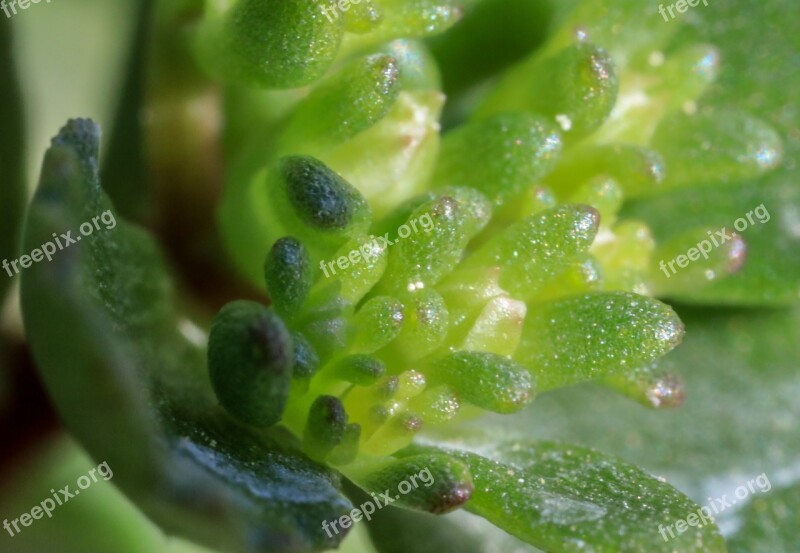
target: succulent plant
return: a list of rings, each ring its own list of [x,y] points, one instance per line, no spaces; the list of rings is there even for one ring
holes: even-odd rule
[[[185,1],[144,2],[132,60],[130,82],[103,166],[98,125],[87,119],[71,119],[51,142],[28,214],[23,249],[28,251],[108,210],[116,215],[117,227],[93,234],[23,273],[21,293],[26,330],[42,378],[62,418],[90,453],[114,466],[115,482],[149,518],[166,531],[219,551],[307,552],[336,548],[348,532],[323,532],[322,523],[341,519],[369,498],[391,491],[394,499],[366,525],[376,551],[490,551],[489,544],[465,540],[479,516],[504,532],[499,551],[727,551],[716,524],[694,525],[668,542],[657,530],[698,510],[697,500],[629,461],[636,455],[591,449],[580,433],[610,390],[640,410],[679,407],[692,388],[682,380],[688,354],[669,354],[684,338],[684,324],[668,302],[698,306],[791,308],[800,290],[798,257],[797,117],[789,94],[738,76],[748,64],[726,25],[706,39],[699,30],[706,13],[666,23],[653,7],[634,0],[579,1],[560,6],[517,0],[364,0],[330,18],[326,1]],[[536,403],[550,418],[574,414],[553,407],[558,394],[578,394],[587,407],[570,431],[523,434],[526,426],[542,428]],[[712,238],[715,246],[671,274],[661,266]],[[427,469],[433,484],[397,495],[398,484]],[[495,56],[480,56],[477,29],[505,44]],[[787,71],[788,60],[762,59],[763,71]],[[796,311],[776,311],[782,325],[797,329]],[[748,230],[730,229],[750,212]],[[685,311],[694,322],[700,307]]]

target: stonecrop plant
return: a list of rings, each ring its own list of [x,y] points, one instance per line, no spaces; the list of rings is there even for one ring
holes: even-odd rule
[[[301,0],[144,1],[130,75],[105,162],[101,166],[99,126],[86,118],[67,121],[46,152],[39,185],[28,212],[23,249],[28,251],[110,209],[119,223],[24,271],[21,292],[26,329],[41,375],[62,418],[88,451],[114,468],[115,484],[163,530],[222,552],[312,552],[337,548],[352,528],[341,522],[331,534],[322,523],[340,520],[367,499],[391,491],[393,502],[364,524],[376,551],[721,552],[728,548],[716,524],[694,525],[667,541],[657,530],[698,510],[699,504],[658,476],[616,456],[561,437],[541,441],[510,430],[542,398],[558,389],[594,380],[593,394],[618,394],[646,409],[678,408],[693,389],[681,379],[686,367],[671,354],[688,332],[671,304],[781,308],[798,301],[798,184],[790,182],[798,143],[797,115],[785,94],[742,76],[746,55],[705,39],[699,13],[666,23],[654,6],[640,0],[585,0],[558,5],[520,0],[364,0],[360,3]],[[464,538],[479,519],[439,515],[459,510],[474,514],[508,534],[497,547]],[[398,484],[427,468],[434,483],[397,495]],[[496,37],[496,52],[484,52],[486,37]],[[494,421],[495,431],[479,432],[484,420]]]

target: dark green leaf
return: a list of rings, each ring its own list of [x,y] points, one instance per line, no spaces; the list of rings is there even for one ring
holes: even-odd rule
[[[96,230],[57,254],[52,261],[35,264],[25,273],[22,285],[22,305],[28,337],[44,382],[63,420],[95,459],[106,460],[114,471],[115,481],[143,511],[166,530],[221,550],[233,552],[310,552],[334,546],[338,539],[328,539],[319,530],[319,520],[339,517],[350,505],[336,490],[337,477],[299,454],[299,444],[284,431],[253,431],[232,421],[216,403],[206,372],[203,347],[192,344],[179,332],[193,324],[178,314],[161,255],[148,235],[121,220],[117,224]],[[76,232],[81,224],[101,215],[115,213],[100,188],[97,176],[98,128],[86,120],[69,122],[46,154],[41,181],[32,205],[25,234],[25,247],[33,249],[52,239],[52,233]]]

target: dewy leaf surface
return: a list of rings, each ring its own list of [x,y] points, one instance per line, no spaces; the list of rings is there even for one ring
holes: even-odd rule
[[[768,499],[778,488],[796,483],[800,458],[800,444],[796,422],[800,417],[800,373],[797,368],[800,357],[800,311],[683,309],[679,310],[688,330],[684,344],[670,355],[672,366],[685,380],[686,398],[681,408],[667,411],[648,409],[617,394],[594,385],[583,385],[542,394],[528,409],[512,417],[490,416],[469,424],[458,433],[476,444],[507,439],[559,439],[590,446],[614,453],[652,473],[661,476],[702,505],[725,494],[730,498],[737,487],[763,473],[767,475],[774,490],[754,497]],[[726,534],[736,529],[739,510],[727,509],[719,514],[717,522]],[[796,525],[793,532],[795,543],[798,539]]]
[[[530,369],[536,377],[540,391],[635,369],[663,355],[679,344],[683,334],[683,324],[671,308],[655,299],[630,293],[610,292],[577,295],[539,305],[526,319],[519,350],[515,353],[514,358]]]
[[[466,505],[467,510],[484,517],[516,537],[552,553],[571,552],[621,553],[632,552],[726,552],[724,542],[715,526],[693,527],[669,542],[663,540],[658,527],[684,518],[699,508],[692,501],[669,485],[622,461],[587,448],[549,442],[532,442],[523,440],[501,443],[478,454],[460,451],[450,451],[451,455],[463,461],[470,467],[475,487],[472,498]]]
[[[319,530],[319,521],[343,515],[350,505],[337,491],[337,477],[298,453],[296,441],[281,431],[260,432],[238,425],[218,407],[208,380],[203,345],[192,344],[178,329],[199,333],[189,320],[179,316],[163,261],[150,236],[120,220],[117,225],[101,228],[57,254],[52,262],[42,261],[25,271],[22,286],[22,306],[28,335],[41,376],[62,418],[94,458],[106,460],[115,472],[115,482],[162,528],[224,552],[311,552],[335,546],[338,538],[328,539]],[[81,223],[113,210],[97,180],[98,127],[88,120],[69,121],[46,154],[40,186],[32,203],[25,235],[25,248],[32,249],[52,240],[52,233],[76,232]]]

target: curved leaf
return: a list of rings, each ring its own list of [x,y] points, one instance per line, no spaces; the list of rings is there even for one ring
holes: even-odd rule
[[[800,449],[796,422],[800,416],[800,372],[797,367],[800,356],[800,311],[715,310],[684,309],[680,312],[688,330],[684,344],[670,355],[671,366],[685,379],[686,398],[681,408],[665,412],[648,409],[621,396],[593,385],[578,386],[541,395],[528,409],[512,417],[489,416],[462,429],[461,434],[469,433],[477,443],[512,437],[567,440],[615,453],[655,474],[661,475],[699,503],[708,504],[710,497],[732,496],[734,488],[765,472],[775,486],[796,483]],[[720,528],[729,530],[739,512],[729,509],[717,515]]]
[[[552,553],[585,551],[614,553],[639,552],[726,552],[724,541],[713,524],[691,528],[669,541],[663,539],[658,527],[670,525],[696,511],[699,507],[671,486],[622,461],[587,448],[549,442],[512,441],[499,444],[489,450],[482,449],[481,454],[452,450],[448,452],[469,466],[476,487],[466,509],[485,518],[518,538]]]
[[[32,204],[25,233],[25,247],[32,249],[53,240],[53,233],[73,232],[76,242],[57,252],[51,262],[43,261],[26,270],[22,284],[22,306],[28,337],[42,378],[62,418],[94,458],[106,460],[115,472],[115,482],[163,529],[226,552],[307,552],[335,546],[343,536],[328,538],[319,530],[319,521],[339,517],[350,505],[337,491],[338,477],[300,455],[297,441],[281,430],[257,431],[243,427],[227,416],[215,401],[206,370],[204,346],[192,343],[185,336],[199,333],[190,321],[179,316],[160,253],[148,235],[121,220],[117,225],[113,209],[100,188],[97,173],[99,129],[89,120],[68,122],[46,154],[41,181]],[[84,234],[85,225],[94,218],[107,224]]]

